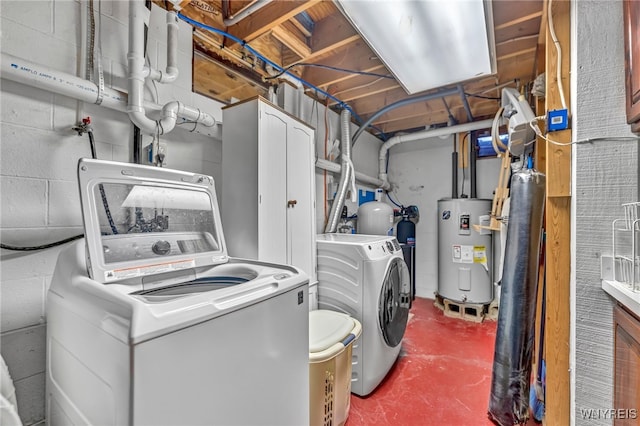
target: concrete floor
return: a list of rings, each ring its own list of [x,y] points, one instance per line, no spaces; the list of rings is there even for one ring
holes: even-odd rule
[[[385,379],[373,393],[364,398],[352,394],[350,414],[345,426],[398,425],[418,425],[423,426],[436,425],[474,426],[495,425],[488,419],[487,412],[491,385],[492,365],[497,322],[485,320],[482,324],[444,316],[443,312],[434,306],[433,300],[416,298],[413,305],[400,356]],[[528,424],[535,424],[531,419]]]

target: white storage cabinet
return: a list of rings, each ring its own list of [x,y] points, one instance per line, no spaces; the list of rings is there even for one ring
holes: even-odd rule
[[[233,256],[294,265],[309,275],[311,284],[317,281],[315,202],[314,143],[314,129],[262,98],[257,97],[223,108],[222,192],[221,205],[223,227],[229,254]]]

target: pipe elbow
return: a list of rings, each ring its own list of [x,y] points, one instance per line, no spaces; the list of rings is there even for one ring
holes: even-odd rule
[[[156,133],[157,123],[146,116],[143,108],[141,107],[129,105],[127,109],[127,112],[131,121],[145,134],[153,135]]]
[[[179,74],[179,71],[177,67],[173,66],[168,66],[165,72],[160,71],[160,77],[158,81],[161,83],[172,83],[176,81]]]

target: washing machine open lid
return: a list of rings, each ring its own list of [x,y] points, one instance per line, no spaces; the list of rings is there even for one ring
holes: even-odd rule
[[[223,234],[213,178],[209,176],[156,167],[89,159],[81,159],[78,164],[78,178],[87,250],[87,267],[90,278],[101,283],[114,282],[132,278],[209,266],[229,262]]]

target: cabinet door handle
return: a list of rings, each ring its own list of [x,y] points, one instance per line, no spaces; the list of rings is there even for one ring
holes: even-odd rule
[[[295,207],[296,203],[297,205],[297,200],[288,200],[287,203],[287,207],[290,208]]]

